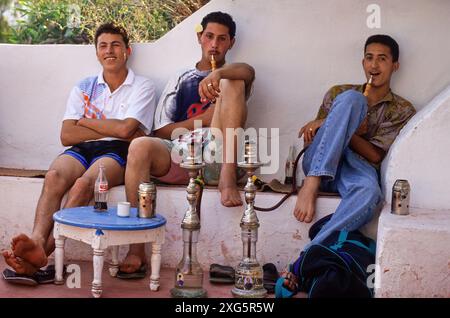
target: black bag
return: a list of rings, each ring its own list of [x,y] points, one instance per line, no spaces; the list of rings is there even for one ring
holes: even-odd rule
[[[302,253],[293,265],[292,271],[299,279],[299,290],[306,291],[310,298],[331,297],[362,297],[366,298],[373,297],[373,286],[369,286],[368,282],[369,274],[367,271],[370,264],[375,264],[375,242],[358,231],[337,231],[332,234],[320,244],[314,244]],[[311,228],[309,234],[312,240],[322,227],[331,218],[331,214],[315,223]]]

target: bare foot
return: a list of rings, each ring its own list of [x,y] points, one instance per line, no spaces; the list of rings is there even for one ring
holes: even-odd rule
[[[219,183],[218,188],[221,193],[221,201],[222,205],[226,207],[230,207],[241,206],[243,203],[236,184],[236,164],[230,164],[224,163],[221,169]]]
[[[18,257],[34,266],[34,267],[39,268],[44,267],[47,263],[47,257],[44,249],[42,245],[28,237],[28,236],[24,234],[20,234],[12,239],[11,247],[13,252],[16,257]]]
[[[120,271],[127,273],[132,273],[137,272],[142,265],[145,264],[145,259],[137,255],[131,254],[129,253],[126,257],[125,259],[119,267]]]
[[[38,268],[35,267],[29,263],[17,257],[10,251],[3,251],[2,254],[5,259],[5,262],[18,274],[28,275],[32,275],[37,272]]]
[[[241,199],[240,194],[236,186],[224,187],[220,187],[219,185],[219,189],[221,193],[221,201],[222,205],[226,207],[230,207],[241,206],[243,203]]]
[[[298,221],[307,223],[311,222],[315,214],[315,205],[318,191],[320,184],[320,177],[308,176],[305,180],[304,184],[301,188],[297,196],[296,205],[294,211],[294,215]]]

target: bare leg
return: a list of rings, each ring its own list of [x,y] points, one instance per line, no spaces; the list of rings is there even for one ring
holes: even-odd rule
[[[50,256],[53,252],[55,249],[55,239],[51,231],[44,247],[45,252],[47,256]]]
[[[137,207],[138,203],[138,199],[137,190],[140,183],[150,181],[150,174],[156,176],[163,176],[169,171],[171,163],[170,153],[164,144],[158,138],[143,137],[133,140],[129,148],[126,171],[125,172],[125,185],[127,201],[130,202],[131,207]],[[130,273],[137,271],[142,265],[146,263],[145,248],[145,244],[132,244],[125,259],[120,266],[120,271]]]
[[[85,171],[84,167],[75,159],[66,155],[61,155],[52,164],[45,177],[44,183],[36,210],[33,232],[29,238],[26,234],[21,234],[13,238],[11,245],[12,253],[23,261],[28,263],[37,269],[46,265],[47,261],[47,257],[44,247],[53,227],[53,213],[59,210],[63,195],[76,179],[79,176]],[[16,271],[21,269],[13,267]]]
[[[229,207],[242,205],[242,201],[237,188],[236,166],[237,154],[237,142],[236,137],[231,137],[235,140],[230,140],[226,133],[227,128],[235,129],[244,127],[247,115],[247,110],[245,100],[245,86],[244,81],[234,80],[226,80],[222,79],[220,83],[221,96],[217,100],[211,126],[220,129],[223,133],[223,162],[220,176],[219,189],[221,192],[221,203],[225,206]],[[227,161],[227,157],[233,158],[232,162]]]
[[[315,215],[315,207],[317,195],[319,189],[321,178],[316,176],[309,176],[305,178],[305,181],[298,194],[296,204],[294,211],[294,216],[301,222],[310,223]]]
[[[124,183],[124,172],[125,168],[120,166],[117,161],[109,157],[103,157],[94,162],[81,177],[76,180],[69,192],[67,201],[64,208],[68,208],[88,205],[92,199],[94,194],[94,186],[96,178],[97,178],[100,164],[102,164],[105,168],[109,188],[110,188]]]
[[[76,180],[69,192],[67,200],[63,208],[67,208],[88,205],[93,196],[93,189],[98,173],[98,167],[101,161],[105,167],[108,179],[109,187],[111,187],[122,184],[124,180],[124,168],[119,165],[113,158],[105,157],[98,160],[80,177]],[[47,256],[51,255],[55,249],[55,240],[51,230],[43,248]]]

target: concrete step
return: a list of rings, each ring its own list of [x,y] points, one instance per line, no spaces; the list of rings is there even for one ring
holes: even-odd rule
[[[450,297],[450,210],[438,210],[410,208],[410,214],[405,216],[390,214],[390,207],[386,206],[380,215],[377,245],[377,263],[379,275],[376,279],[376,297]]]

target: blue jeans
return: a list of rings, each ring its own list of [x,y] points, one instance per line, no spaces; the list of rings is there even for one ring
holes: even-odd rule
[[[349,90],[337,96],[325,121],[317,133],[312,143],[306,151],[303,160],[303,169],[306,176],[321,176],[321,191],[338,192],[342,199],[331,219],[321,230],[306,248],[313,244],[319,244],[334,231],[344,230],[349,231],[357,230],[372,219],[375,209],[383,198],[379,183],[377,170],[348,147],[351,138],[366,116],[367,112],[367,100],[362,94],[354,90]]]

